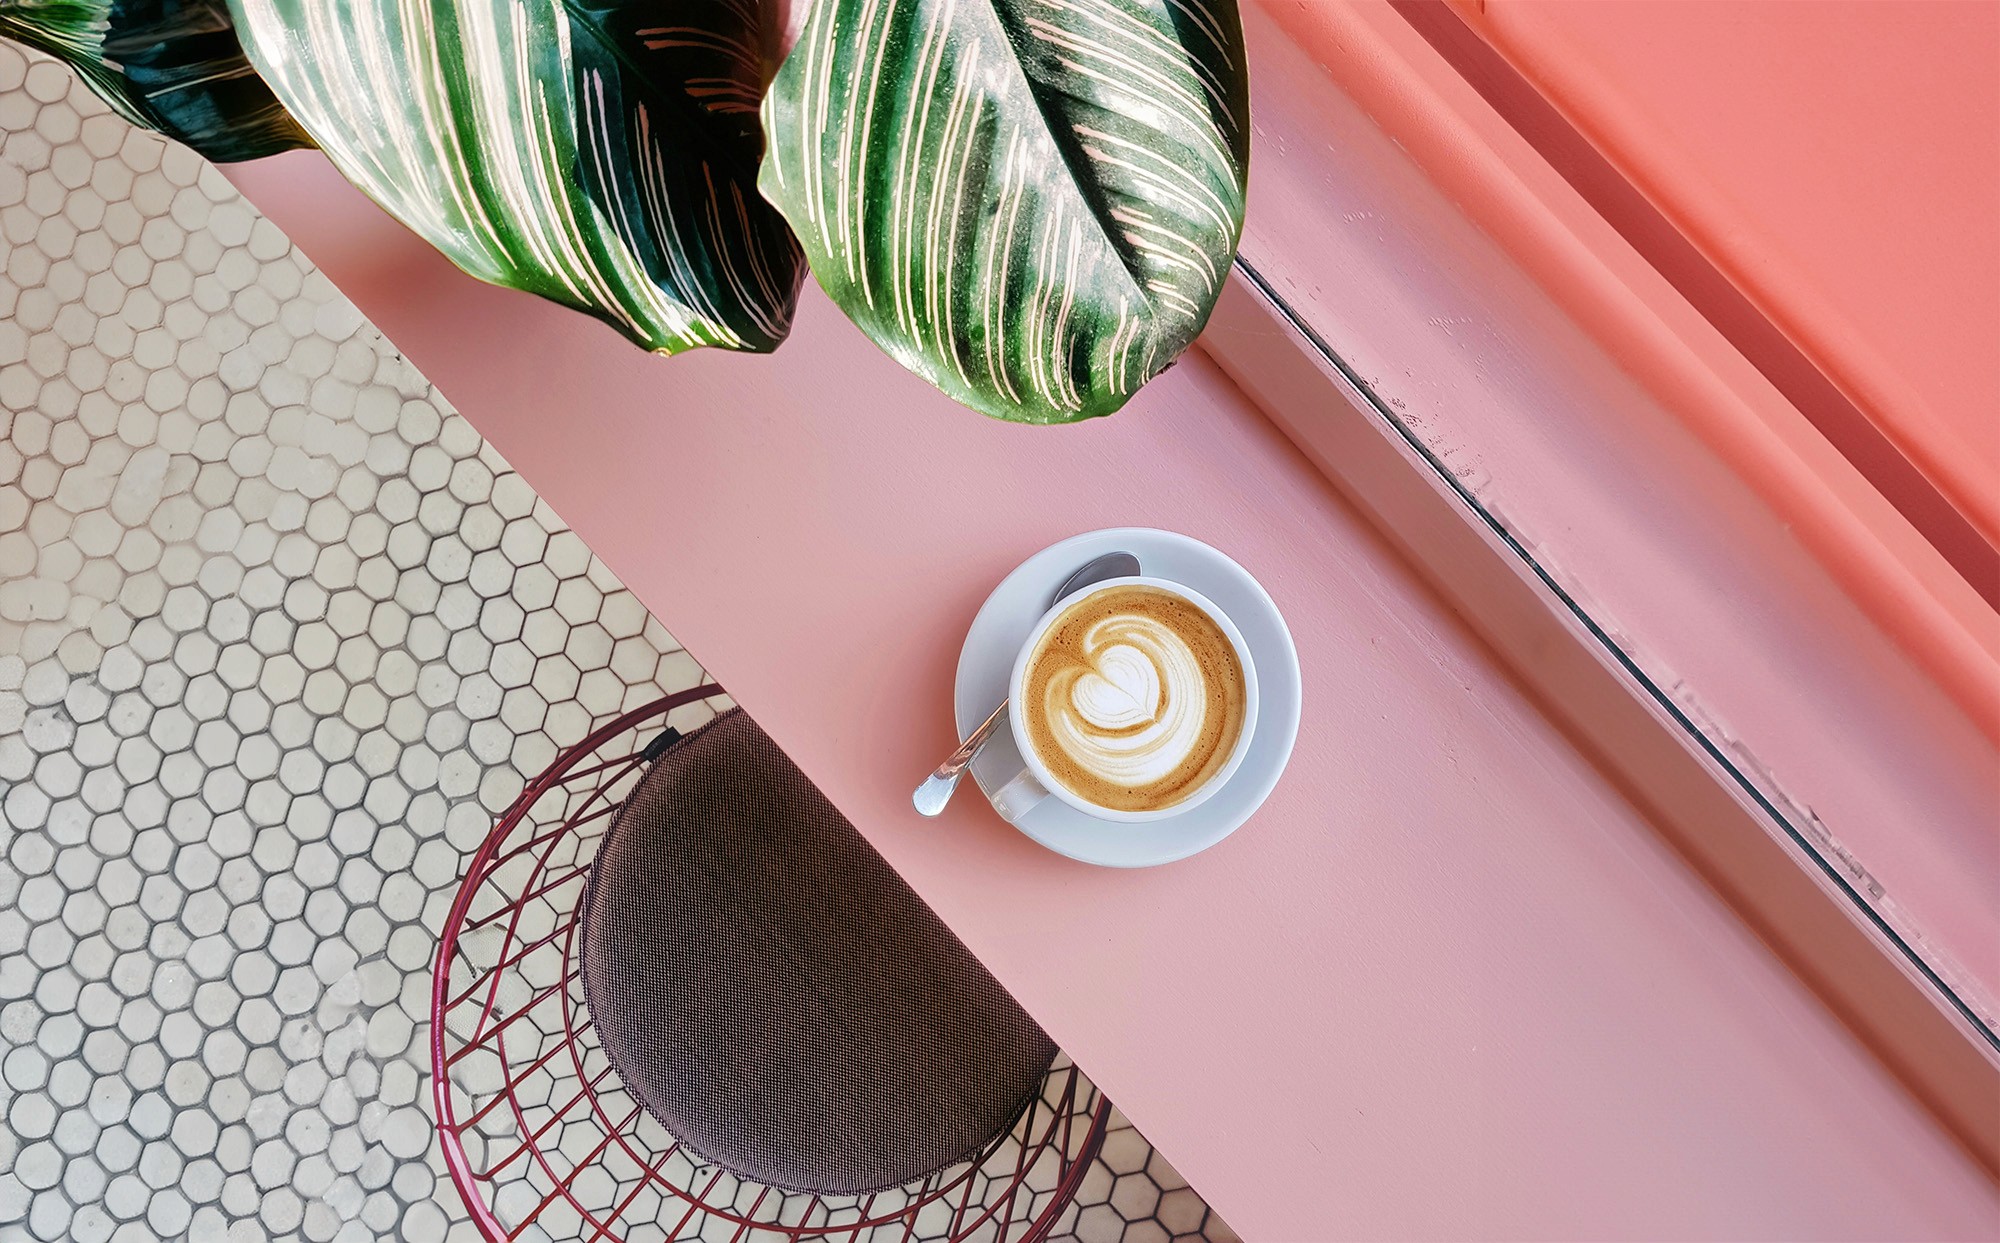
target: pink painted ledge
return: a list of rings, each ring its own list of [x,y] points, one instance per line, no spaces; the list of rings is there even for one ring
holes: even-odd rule
[[[465,279],[381,217],[310,154],[238,169],[238,180],[598,551],[1246,1237],[1978,1237],[2000,1227],[2000,1191],[1518,694],[1484,649],[1209,362],[1193,355],[1118,418],[1060,432],[995,424],[958,409],[876,353],[811,290],[795,337],[777,357],[646,357],[585,318]],[[1124,523],[1178,528],[1229,551],[1261,578],[1289,616],[1306,670],[1306,718],[1290,771],[1258,818],[1222,846],[1187,863],[1137,874],[1097,871],[1040,851],[968,797],[934,825],[913,815],[907,791],[950,742],[950,682],[960,636],[990,585],[1033,549],[1080,530]]]

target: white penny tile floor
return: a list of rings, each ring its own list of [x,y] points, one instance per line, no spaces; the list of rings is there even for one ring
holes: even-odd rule
[[[533,772],[612,715],[703,679],[697,664],[501,459],[219,173],[186,150],[120,122],[61,66],[0,44],[0,822],[0,1239],[474,1239],[431,1135],[426,1047],[431,954],[464,857]],[[1120,1119],[1063,1230],[1093,1243],[1234,1237],[1138,1133]]]

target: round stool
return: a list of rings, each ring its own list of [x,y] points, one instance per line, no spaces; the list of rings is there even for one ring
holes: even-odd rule
[[[672,695],[603,726],[530,783],[476,852],[441,935],[433,987],[433,1092],[447,1168],[487,1239],[1040,1239],[1056,1225],[1101,1142],[1110,1107],[958,941],[748,717],[733,709],[686,735],[665,725],[669,712],[721,694],[713,685]]]

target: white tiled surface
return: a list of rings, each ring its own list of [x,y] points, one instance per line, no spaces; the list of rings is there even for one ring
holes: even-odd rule
[[[425,1046],[430,957],[463,857],[531,774],[605,718],[701,679],[699,667],[494,452],[221,175],[185,150],[119,122],[60,66],[0,43],[0,813],[0,1240],[474,1238],[431,1139]],[[1094,1242],[1233,1237],[1142,1138],[1122,1122],[1083,1187],[1073,1231]]]

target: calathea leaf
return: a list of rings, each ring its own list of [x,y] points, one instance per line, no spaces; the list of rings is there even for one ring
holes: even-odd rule
[[[245,49],[276,93],[347,178],[468,272],[596,314],[648,349],[666,353],[701,345],[768,351],[787,333],[801,272],[799,253],[782,219],[758,196],[754,180],[762,146],[754,108],[762,85],[764,28],[753,0],[230,0]]]
[[[236,39],[225,0],[0,0],[0,35],[34,47],[64,60],[125,119],[176,138],[211,160],[222,162],[251,159],[311,144],[251,67]]]
[[[768,146],[759,185],[791,221],[825,290],[876,342],[946,393],[992,416],[1028,422],[1062,422],[1111,413],[1195,339],[1221,290],[1240,236],[1248,155],[1247,83],[1240,20],[1234,0],[816,0],[800,40],[777,75],[763,105]]]

